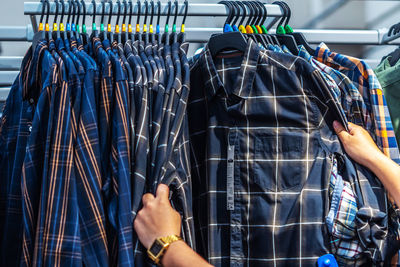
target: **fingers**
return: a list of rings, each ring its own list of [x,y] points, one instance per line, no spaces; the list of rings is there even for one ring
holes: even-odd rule
[[[143,206],[145,206],[150,202],[155,199],[153,195],[149,193],[148,193],[144,195],[143,196],[142,198]]]
[[[349,135],[343,125],[337,121],[334,121],[333,126],[336,133],[343,142],[343,139],[348,137]]]
[[[160,184],[157,189],[156,193],[156,197],[161,199],[162,200],[170,201],[168,200],[169,198],[169,188],[168,186],[164,184]]]

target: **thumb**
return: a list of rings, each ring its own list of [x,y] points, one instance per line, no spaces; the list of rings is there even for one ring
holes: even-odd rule
[[[156,198],[160,198],[159,199],[168,201],[169,197],[169,188],[168,186],[164,184],[160,184],[157,189],[156,194]]]
[[[336,133],[342,141],[342,138],[348,137],[349,135],[349,134],[346,130],[342,124],[337,121],[334,121],[333,123],[333,127]]]

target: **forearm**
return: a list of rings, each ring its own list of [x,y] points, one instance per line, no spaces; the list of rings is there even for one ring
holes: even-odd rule
[[[381,154],[371,161],[369,165],[367,165],[371,170],[377,176],[389,193],[394,200],[397,206],[400,207],[400,166],[390,159],[383,154]]]
[[[166,251],[165,255],[162,258],[162,266],[167,267],[173,266],[174,267],[190,267],[194,266],[203,267],[210,267],[211,265],[209,264],[201,257],[188,246],[185,242],[181,241],[177,241],[172,243]]]

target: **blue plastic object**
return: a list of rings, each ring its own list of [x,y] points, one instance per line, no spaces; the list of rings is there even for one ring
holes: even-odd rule
[[[233,32],[233,29],[231,25],[227,24],[224,26],[224,33]]]
[[[66,27],[67,31],[71,31],[71,27],[70,23],[67,23]]]
[[[156,28],[156,33],[159,34],[160,32],[160,25],[157,25]]]
[[[238,32],[239,30],[239,28],[235,25],[231,28],[233,28],[233,31]]]
[[[333,254],[327,254],[322,256],[318,259],[318,267],[338,267],[337,261],[336,260]]]

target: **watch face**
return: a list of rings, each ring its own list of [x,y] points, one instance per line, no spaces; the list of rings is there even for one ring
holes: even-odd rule
[[[150,252],[155,256],[157,256],[163,248],[163,245],[159,242],[156,240],[150,249]]]

